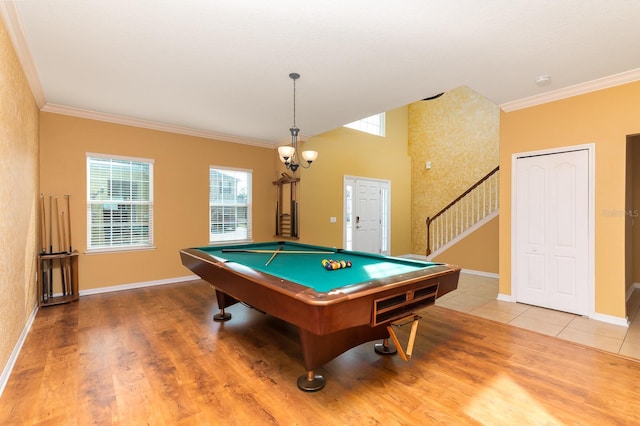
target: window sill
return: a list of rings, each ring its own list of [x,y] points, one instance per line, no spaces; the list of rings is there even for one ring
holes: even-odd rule
[[[131,247],[113,248],[109,248],[89,249],[84,252],[85,255],[104,254],[120,253],[129,252],[135,252],[156,250],[156,246],[141,246],[139,247]]]
[[[217,241],[210,241],[207,246],[222,246],[226,245],[243,244],[250,244],[254,242],[252,239],[248,239],[244,240],[237,240]]]

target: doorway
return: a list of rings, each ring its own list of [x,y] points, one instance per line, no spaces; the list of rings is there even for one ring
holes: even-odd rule
[[[390,255],[390,181],[349,176],[344,177],[344,212],[343,247],[348,250]]]
[[[592,316],[594,303],[593,239],[593,145],[516,154],[513,158],[514,173],[512,221],[513,273],[512,285],[515,301],[538,306],[583,315]]]
[[[629,301],[633,292],[640,288],[640,227],[638,223],[640,216],[640,134],[627,135],[626,148],[626,162],[625,209],[624,213],[625,219],[625,287],[627,318],[631,319],[634,307],[629,305]]]

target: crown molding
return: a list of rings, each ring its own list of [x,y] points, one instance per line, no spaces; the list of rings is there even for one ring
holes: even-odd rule
[[[218,133],[173,125],[109,114],[88,110],[60,105],[47,103],[41,110],[41,111],[112,123],[166,132],[186,135],[221,141],[274,149],[274,144],[259,140],[239,137]]]
[[[640,80],[640,68],[575,85],[514,101],[501,104],[500,107],[504,112],[509,112],[534,106],[596,91]]]
[[[15,1],[2,1],[0,4],[0,16],[1,16],[10,39],[28,82],[35,100],[40,109],[45,105],[46,100],[29,47],[25,37],[23,27],[19,17]]]
[[[4,23],[9,37],[27,80],[36,103],[41,111],[73,116],[101,121],[174,133],[222,141],[274,149],[274,145],[264,141],[246,138],[242,138],[213,132],[196,130],[189,128],[107,114],[54,104],[47,103],[46,99],[24,32],[15,1],[11,0],[0,1],[0,16]]]
[[[287,145],[291,145],[292,141],[291,136],[287,137],[285,137],[278,140],[273,144],[277,147]],[[304,143],[304,142],[309,140],[312,136],[307,134],[302,134],[301,132],[298,136],[298,142],[300,143]]]

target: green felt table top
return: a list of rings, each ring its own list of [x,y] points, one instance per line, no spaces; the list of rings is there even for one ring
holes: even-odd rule
[[[326,247],[289,242],[267,242],[260,243],[220,246],[200,247],[196,249],[221,259],[227,262],[235,262],[251,268],[255,270],[285,279],[313,289],[318,292],[326,292],[346,286],[368,282],[379,279],[421,270],[425,270],[441,264],[437,263],[385,256],[367,253],[349,251]],[[322,266],[322,259],[351,261],[352,267],[333,270],[329,271]],[[273,252],[246,252],[234,250],[261,250],[274,251],[280,249],[278,253],[272,260]],[[319,251],[323,251],[331,253],[313,253]],[[307,253],[290,253],[294,251]]]

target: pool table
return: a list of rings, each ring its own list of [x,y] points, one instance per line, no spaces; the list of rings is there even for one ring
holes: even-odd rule
[[[376,345],[376,351],[383,354],[396,353],[389,343],[389,323],[408,317],[416,310],[435,303],[435,299],[457,288],[460,268],[453,265],[399,258],[285,241],[189,248],[180,251],[182,264],[214,287],[220,312],[214,316],[214,320],[223,321],[232,318],[225,308],[240,302],[277,317],[298,327],[306,372],[298,380],[298,387],[305,391],[316,391],[324,388],[325,378],[313,371],[347,350],[368,341],[382,339],[382,344]],[[351,261],[351,267],[329,270],[321,264],[323,259]]]

